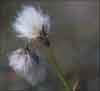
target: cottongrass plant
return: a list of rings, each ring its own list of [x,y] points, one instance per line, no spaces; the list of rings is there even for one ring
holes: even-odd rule
[[[44,14],[40,8],[37,9],[32,6],[23,6],[21,10],[22,11],[18,11],[17,14],[15,21],[14,20],[12,25],[13,29],[13,32],[14,30],[17,34],[17,37],[23,39],[25,39],[29,41],[34,40],[38,40],[38,38],[41,38],[41,31],[43,35],[45,35],[46,39],[45,37],[44,39],[42,35],[42,40],[43,40],[47,39],[47,35],[45,34],[48,34],[50,29],[50,17],[46,14]],[[21,49],[18,49],[11,53],[12,54],[8,57],[9,59],[9,64],[14,70],[17,74],[23,77],[30,83],[33,85],[36,85],[39,81],[43,81],[45,79],[46,73],[46,66],[40,66],[42,65],[32,63],[33,60],[35,63],[34,57],[32,58],[28,52],[26,54],[25,51],[22,47]],[[56,63],[56,61],[53,50],[53,47],[50,47],[46,50],[48,50],[48,59],[49,63],[53,65],[55,70],[57,71],[57,74],[59,78],[62,82],[65,88],[65,91],[70,91],[69,85],[67,81],[65,81],[62,70],[61,69],[59,65],[59,64]],[[34,45],[35,45],[34,41],[33,44]]]

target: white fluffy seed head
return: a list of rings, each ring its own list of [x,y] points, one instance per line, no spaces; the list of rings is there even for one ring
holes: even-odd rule
[[[48,15],[44,14],[43,13],[40,8],[39,10],[38,8],[38,10],[32,6],[23,6],[21,11],[19,12],[18,13],[15,21],[14,21],[12,26],[14,31],[16,31],[16,33],[18,33],[17,37],[21,38],[25,38],[29,40],[32,39],[34,39],[40,36],[40,33],[42,29],[42,26],[45,25],[47,26],[47,32],[49,32],[50,24],[50,20]]]
[[[23,78],[29,83],[34,86],[35,85],[36,85],[40,82],[44,81],[46,79],[47,73],[47,63],[44,62],[44,59],[43,61],[41,57],[41,61],[40,59],[39,64],[36,64],[35,61],[37,61],[33,59],[28,53],[26,54],[24,49],[23,48],[19,48],[21,49],[18,49],[12,52],[8,57],[9,62],[9,66],[15,71],[17,75]]]

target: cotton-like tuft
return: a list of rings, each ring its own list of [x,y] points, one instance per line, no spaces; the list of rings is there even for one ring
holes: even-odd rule
[[[47,73],[48,66],[47,68],[48,64],[43,61],[44,60],[40,58],[40,60],[39,64],[36,64],[36,61],[38,61],[34,59],[34,55],[32,58],[29,53],[26,54],[24,49],[22,48],[20,48],[16,50],[11,53],[8,57],[9,62],[9,66],[14,70],[17,75],[23,78],[30,84],[33,86],[37,85],[38,83],[44,81],[46,79],[48,71]]]
[[[50,22],[49,16],[45,14],[44,15],[41,9],[37,9],[32,6],[23,6],[21,10],[22,11],[17,12],[17,15],[15,20],[12,25],[13,29],[17,34],[17,37],[21,38],[25,38],[31,40],[29,39],[34,39],[38,37],[39,35],[40,37],[40,31],[42,31],[42,27],[43,25],[47,26],[47,32],[49,32]]]

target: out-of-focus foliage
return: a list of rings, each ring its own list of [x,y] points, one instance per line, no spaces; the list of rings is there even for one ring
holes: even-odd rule
[[[76,69],[75,70],[80,72],[81,74],[81,78],[86,77],[91,78],[90,75],[95,77],[96,67],[96,54],[97,56],[96,47],[96,42],[97,35],[96,37],[97,29],[97,4],[96,0],[86,1],[82,1],[78,2],[77,0],[75,2],[73,1],[69,1],[53,0],[55,1],[46,0],[38,2],[36,0],[35,4],[33,0],[0,0],[0,65],[4,65],[5,69],[9,69],[7,65],[7,59],[6,55],[13,50],[17,48],[22,47],[24,46],[24,42],[18,39],[16,39],[15,33],[11,32],[11,24],[14,19],[14,17],[12,17],[16,15],[16,10],[20,9],[20,5],[23,4],[29,4],[34,5],[34,4],[38,5],[38,4],[45,10],[47,10],[49,16],[50,14],[51,18],[51,31],[55,31],[50,33],[50,39],[55,46],[55,49],[57,58],[57,62],[60,64],[64,71],[65,73],[65,71],[71,74],[66,76],[66,79],[70,79],[72,75],[72,74],[76,71],[72,72],[72,69]],[[8,76],[9,72],[6,72],[1,66],[2,72],[0,69],[0,91],[6,90],[12,86],[11,88],[18,85],[20,83],[25,83],[24,81],[18,79],[20,78],[16,76],[17,77],[15,78],[19,80],[10,80]],[[53,81],[54,81],[55,87],[62,91],[60,87],[63,87],[62,84],[58,84],[56,83],[60,83],[58,79],[55,75],[52,74],[54,78],[52,78],[50,82]],[[26,82],[25,86],[27,85],[28,86]],[[89,89],[91,90],[91,86]],[[55,90],[53,91],[57,91],[59,90]],[[56,32],[57,30],[57,34]]]

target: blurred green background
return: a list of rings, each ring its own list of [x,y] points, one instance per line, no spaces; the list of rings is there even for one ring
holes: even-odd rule
[[[13,78],[13,72],[10,71],[12,70],[8,67],[8,63],[7,56],[11,51],[16,49],[17,48],[22,47],[24,46],[24,42],[21,40],[16,38],[16,37],[15,33],[11,31],[11,25],[14,20],[16,14],[16,10],[20,9],[20,8],[22,4],[31,5],[40,5],[42,9],[50,15],[51,19],[51,33],[50,37],[51,41],[55,46],[55,51],[59,65],[60,63],[63,70],[64,70],[65,74],[70,73],[75,73],[71,70],[75,69],[80,76],[80,79],[86,79],[91,80],[91,82],[87,81],[87,85],[88,83],[90,84],[95,83],[96,75],[97,69],[96,71],[97,65],[97,38],[98,28],[97,30],[98,22],[98,5],[97,0],[90,0],[86,1],[82,0],[81,1],[75,0],[71,0],[67,1],[63,0],[52,0],[54,1],[46,0],[35,1],[33,0],[0,0],[0,91],[7,91],[7,89],[12,88],[20,88],[19,82],[22,86],[24,82],[24,84],[25,86],[20,87],[23,88],[27,88],[25,87],[29,85],[23,81],[19,80],[18,81],[16,76],[16,78]],[[97,89],[96,85],[94,85],[94,87],[89,86],[87,90],[92,91],[92,89]],[[66,52],[64,48],[66,48],[67,51]],[[57,88],[56,86],[55,84],[55,88]],[[64,56],[66,56],[67,57],[62,57]],[[59,53],[60,51],[60,55]]]

